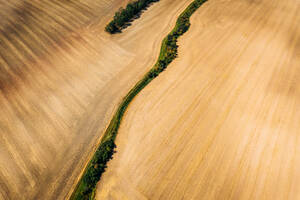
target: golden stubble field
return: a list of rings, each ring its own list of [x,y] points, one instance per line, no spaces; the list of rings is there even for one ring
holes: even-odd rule
[[[151,6],[135,23],[121,34],[111,36],[103,32],[105,24],[109,21],[116,10],[122,5],[126,5],[128,1],[120,0],[73,0],[67,1],[33,0],[29,1],[21,0],[6,1],[0,0],[0,132],[0,199],[65,199],[70,195],[80,174],[93,152],[111,116],[121,99],[155,62],[163,38],[171,29],[178,15],[192,0],[164,0]]]
[[[116,141],[117,151],[98,185],[97,199],[179,199],[203,199],[207,200],[234,199],[241,200],[245,199],[290,200],[300,199],[300,67],[300,0],[208,0],[192,17],[192,27],[179,41],[179,57],[165,71],[140,93],[130,106],[124,118]]]

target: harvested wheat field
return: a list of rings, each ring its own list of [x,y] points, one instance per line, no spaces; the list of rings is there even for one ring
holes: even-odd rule
[[[300,0],[208,0],[192,17],[190,30],[179,40],[179,57],[158,77],[137,96],[130,106],[121,125],[116,142],[117,151],[98,185],[97,199],[161,199],[165,200],[194,199],[216,200],[231,199],[244,199],[293,200],[300,199],[300,37]]]
[[[163,38],[171,29],[179,13],[187,6],[190,1],[172,0],[164,0],[153,5],[123,33],[112,36],[104,32],[104,26],[112,17],[115,11],[128,2],[123,0],[73,0],[67,1],[33,0],[29,1],[21,0],[14,0],[10,1],[0,0],[0,125],[0,199],[56,199],[67,199],[71,194],[83,170],[93,153],[100,140],[102,134],[120,100],[127,92],[155,62]]]

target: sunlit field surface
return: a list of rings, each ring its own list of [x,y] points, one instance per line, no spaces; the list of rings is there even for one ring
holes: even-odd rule
[[[1,0],[0,6],[0,127],[0,199],[45,199],[50,198],[54,199],[63,198],[69,191],[84,164],[87,154],[95,144],[96,131],[77,131],[84,115],[88,110],[96,94],[114,71],[110,72],[107,67],[94,57],[101,56],[101,52],[96,49],[100,46],[101,41],[92,34],[89,26],[100,23],[104,15],[108,15],[112,9],[120,6],[120,1],[87,0],[83,1],[49,1],[33,0],[27,1],[15,0],[11,1]]]
[[[178,0],[161,2],[166,9],[160,9],[160,2],[152,6],[123,33],[111,36],[103,31],[106,24],[120,7],[126,5],[128,1],[120,0],[75,0],[65,1],[35,0],[25,1],[17,0],[7,1],[1,0],[0,5],[0,133],[0,199],[67,199],[72,192],[81,173],[96,147],[104,130],[120,100],[154,63],[159,52],[160,44],[163,38],[172,28],[177,16],[169,15],[165,12],[176,13],[190,2]],[[156,14],[150,14],[153,9]]]
[[[178,58],[160,75],[145,88],[130,105],[121,125],[116,142],[117,150],[98,186],[97,199],[120,199],[141,200],[145,199],[180,200],[247,200],[300,200],[300,36],[300,0],[209,0],[192,15],[190,30],[179,39]]]

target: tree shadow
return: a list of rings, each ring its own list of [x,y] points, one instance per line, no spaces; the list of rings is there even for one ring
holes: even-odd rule
[[[155,3],[161,1],[159,0],[154,0],[148,4],[135,15],[128,20],[128,21],[124,23],[124,25],[120,27],[116,30],[113,32],[110,33],[115,34],[119,34],[123,32],[121,31],[129,27],[133,24],[134,20],[136,20],[140,18],[144,12],[148,10],[150,6],[151,6]]]

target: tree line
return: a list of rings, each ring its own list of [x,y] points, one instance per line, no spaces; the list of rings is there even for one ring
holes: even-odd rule
[[[196,0],[190,4],[186,9],[178,18],[176,22],[176,24],[174,28],[167,36],[163,41],[161,50],[159,58],[157,62],[153,68],[152,68],[148,74],[149,78],[152,79],[159,75],[177,56],[178,51],[178,47],[177,42],[179,37],[182,35],[189,29],[190,25],[190,18],[193,13],[205,2],[208,0]]]
[[[71,197],[71,200],[89,200],[94,199],[95,192],[97,183],[100,179],[102,174],[105,170],[107,166],[107,162],[111,159],[115,151],[116,146],[114,142],[117,135],[120,124],[124,114],[127,108],[130,103],[138,93],[156,77],[167,68],[168,65],[177,57],[178,47],[177,42],[178,38],[182,35],[189,29],[190,25],[190,17],[201,5],[208,0],[194,0],[184,11],[178,18],[176,24],[174,28],[163,40],[161,49],[159,57],[156,63],[152,69],[134,86],[124,98],[121,103],[113,117],[105,133],[100,145],[97,150],[89,164]]]
[[[124,8],[120,8],[119,11],[116,12],[112,21],[105,27],[105,31],[112,34],[119,32],[131,21],[143,10],[148,7],[151,3],[159,1],[160,0],[138,0],[128,4],[124,10]]]

